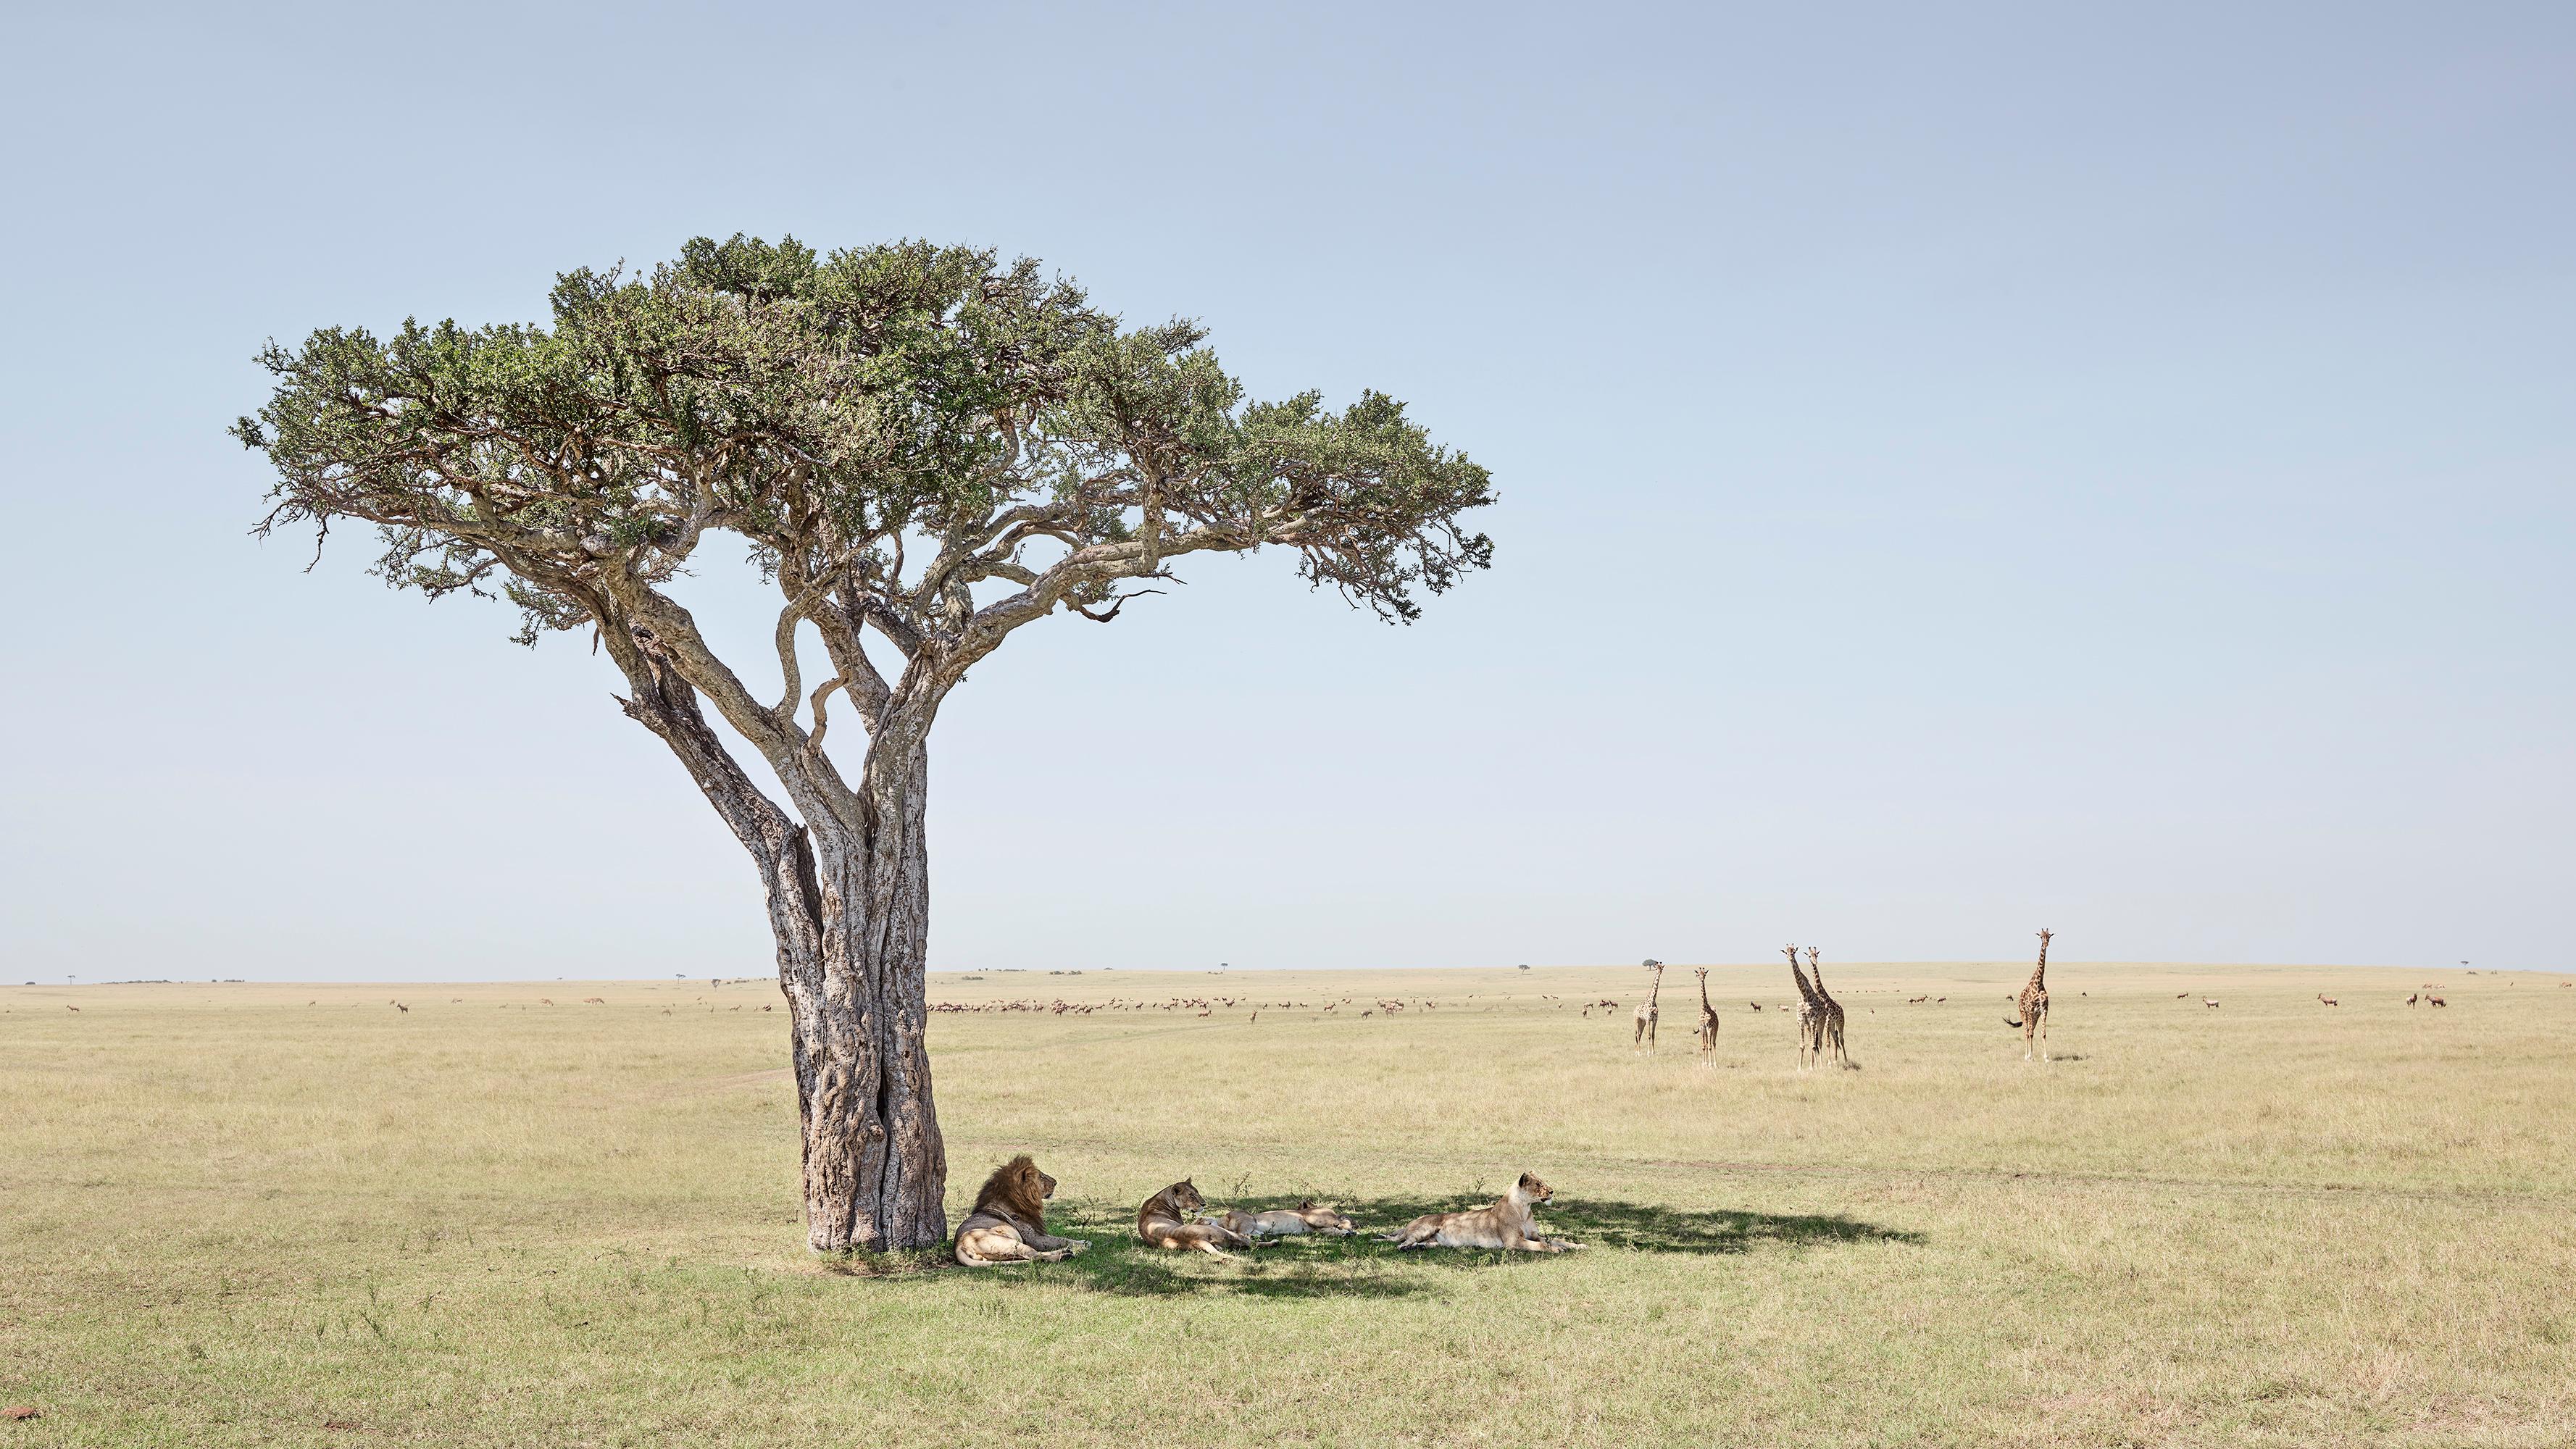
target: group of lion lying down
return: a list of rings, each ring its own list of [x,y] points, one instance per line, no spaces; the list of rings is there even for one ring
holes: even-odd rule
[[[1212,1213],[1191,1181],[1184,1179],[1152,1195],[1137,1210],[1137,1234],[1147,1245],[1170,1250],[1195,1250],[1232,1260],[1226,1248],[1252,1248],[1267,1240],[1310,1233],[1351,1237],[1357,1230],[1349,1217],[1309,1199],[1293,1209]],[[1089,1241],[1051,1236],[1044,1228],[1044,1209],[1058,1184],[1024,1154],[997,1169],[980,1190],[973,1212],[958,1227],[954,1242],[956,1260],[969,1267],[1060,1260],[1088,1249]],[[1534,1218],[1535,1207],[1552,1201],[1553,1189],[1532,1174],[1523,1173],[1508,1193],[1482,1209],[1421,1215],[1399,1231],[1379,1236],[1402,1250],[1435,1247],[1542,1252],[1567,1252],[1583,1245],[1541,1234]]]

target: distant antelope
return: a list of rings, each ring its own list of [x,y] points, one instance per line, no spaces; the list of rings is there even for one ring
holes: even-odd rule
[[[2411,993],[2406,1004],[2411,1008],[2418,1006],[2419,995]]]
[[[593,996],[595,997],[584,998],[584,1004],[605,1004],[604,998]]]
[[[2331,1007],[2340,1005],[2337,999],[2328,997],[2319,992],[2317,998],[2322,1004]]]
[[[80,1013],[81,1008],[67,1005],[67,1010],[75,1014]]]
[[[2446,1002],[2439,994],[2427,997],[2428,1003],[2431,1007],[2447,1007]]]
[[[2220,1004],[2217,998],[2204,997],[2201,1002],[2206,1008],[2213,1009],[2217,1009]]]
[[[408,1014],[410,1008],[406,1005],[398,1001],[391,1002],[398,1011],[403,1013]]]

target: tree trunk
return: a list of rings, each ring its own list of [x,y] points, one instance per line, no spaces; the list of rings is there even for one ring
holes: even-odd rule
[[[606,636],[635,693],[621,706],[666,742],[752,857],[765,888],[782,989],[788,1002],[803,1154],[803,1190],[809,1246],[823,1252],[923,1249],[945,1241],[945,1154],[934,1108],[926,1046],[927,853],[925,828],[927,718],[902,721],[904,745],[870,750],[861,801],[826,799],[790,768],[780,772],[806,824],[800,825],[750,781],[706,722],[694,690],[666,665],[667,654],[650,628],[636,627]]]
[[[803,1187],[809,1246],[820,1252],[934,1247],[946,1240],[944,1144],[937,1124],[926,1045],[926,758],[917,746],[897,765],[870,768],[868,838],[852,839],[834,825],[815,831],[812,855],[797,851],[795,868],[812,876],[796,883],[796,915],[820,924],[819,934],[790,921],[778,934],[781,976],[790,1004],[803,1148]]]

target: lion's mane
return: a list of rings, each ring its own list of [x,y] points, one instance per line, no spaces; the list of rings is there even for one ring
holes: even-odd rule
[[[1044,1232],[1045,1190],[1043,1175],[1029,1155],[1023,1153],[996,1169],[979,1190],[974,1207],[976,1213],[991,1212],[1008,1219],[1015,1219],[1033,1230]]]

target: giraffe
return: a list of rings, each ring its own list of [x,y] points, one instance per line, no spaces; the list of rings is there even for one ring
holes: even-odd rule
[[[2008,1020],[2007,1025],[2023,1030],[2025,1038],[2025,1060],[2031,1059],[2034,1034],[2044,1043],[2045,1037],[2044,1020],[2050,1005],[2044,979],[2047,951],[2053,932],[2045,928],[2038,932],[2040,947],[2036,968],[2017,999],[2018,1019]],[[2047,1061],[2044,1045],[2040,1047],[2040,1060]],[[2207,1003],[2216,1006],[2214,1000]]]
[[[1650,973],[1650,993],[1648,1002],[1636,1008],[1634,1014],[1635,1030],[1631,1048],[1641,1044],[1649,1053],[1655,1049],[1656,1032],[1659,1019],[1658,999],[1664,964],[1650,958],[1641,963]]]
[[[1821,1043],[1819,1032],[1822,1009],[1816,993],[1800,970],[1798,962],[1798,947],[1793,943],[1782,948],[1788,957],[1801,1000],[1797,1015],[1797,1025],[1799,1040],[1799,1062],[1802,1070],[1811,1064],[1811,1057],[1821,1059]]]
[[[1698,1053],[1704,1062],[1713,1054],[1719,1029],[1718,1016],[1708,997],[1706,982],[1708,967],[1693,968],[1700,988],[1701,1007],[1698,1031]]]
[[[1843,1008],[1828,993],[1822,980],[1818,948],[1809,945],[1806,949],[1809,971],[1821,1009],[1817,1030],[1817,1059],[1820,1064],[1822,1052],[1829,1043],[1836,1054],[1839,1063],[1847,1068],[1850,1064],[1844,1041],[1845,1014]]]

